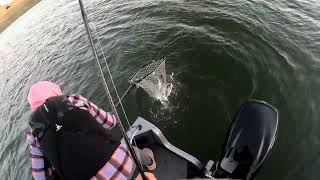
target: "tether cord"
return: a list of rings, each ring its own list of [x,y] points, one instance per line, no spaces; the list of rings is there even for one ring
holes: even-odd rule
[[[90,31],[89,26],[87,21],[87,17],[85,12],[82,0],[78,0],[79,2],[81,13],[83,19],[87,34],[89,39],[90,45],[94,54],[98,67],[100,74],[101,79],[102,77],[102,83],[105,89],[107,95],[108,101],[109,101],[114,114],[116,118],[117,122],[122,134],[125,141],[131,154],[134,161],[138,168],[139,172],[144,180],[148,180],[147,179],[143,171],[142,166],[139,162],[139,161],[135,152],[131,144],[130,143],[123,126],[121,122],[114,103],[110,92],[105,79],[99,60],[93,41],[91,32]]]

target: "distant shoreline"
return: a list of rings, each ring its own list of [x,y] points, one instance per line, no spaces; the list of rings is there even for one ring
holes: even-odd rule
[[[0,6],[0,33],[2,32],[9,26],[14,22],[26,12],[35,5],[42,0],[14,0],[9,4],[4,6]]]

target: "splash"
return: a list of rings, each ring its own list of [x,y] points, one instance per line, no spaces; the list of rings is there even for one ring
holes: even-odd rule
[[[158,97],[154,97],[150,103],[148,107],[149,111],[148,112],[150,116],[155,121],[158,123],[161,123],[164,128],[169,127],[177,127],[182,124],[180,124],[179,118],[175,118],[177,114],[183,111],[185,111],[186,107],[185,103],[180,101],[179,92],[182,88],[182,84],[176,79],[176,74],[172,73],[171,75],[167,75],[167,81],[166,85],[162,84],[158,86],[163,88],[159,91],[163,92]]]
[[[166,107],[168,106],[169,102],[168,98],[170,95],[172,91],[173,87],[173,83],[168,83],[165,81],[161,81],[159,78],[158,84],[158,88],[157,93],[155,97],[155,99],[159,100],[161,103],[162,104]],[[172,75],[169,77],[173,79],[173,72]]]

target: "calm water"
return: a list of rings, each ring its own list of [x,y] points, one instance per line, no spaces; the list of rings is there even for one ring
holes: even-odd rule
[[[128,87],[127,81],[132,73],[140,66],[155,59],[166,57],[168,74],[174,73],[174,91],[170,98],[169,108],[165,108],[158,102],[151,98],[141,89],[133,90],[124,102],[131,122],[138,116],[145,117],[160,127],[172,143],[201,159],[205,163],[210,159],[216,159],[229,123],[241,104],[251,98],[267,101],[279,109],[280,115],[278,138],[270,155],[257,179],[318,179],[320,163],[320,124],[319,120],[320,98],[320,3],[316,0],[269,1],[265,0],[229,0],[190,0],[93,0],[84,3],[89,15],[90,26],[93,30],[95,39],[99,38],[120,94]],[[31,179],[29,167],[28,147],[25,141],[25,132],[30,114],[29,106],[26,100],[28,89],[31,84],[39,80],[51,80],[57,82],[67,82],[63,90],[66,94],[79,92],[104,108],[109,109],[96,69],[76,0],[61,1],[43,0],[8,28],[0,34],[0,154],[0,179]],[[101,59],[103,53],[97,45]]]

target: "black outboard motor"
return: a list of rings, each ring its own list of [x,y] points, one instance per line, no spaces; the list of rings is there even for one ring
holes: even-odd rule
[[[264,102],[253,100],[242,105],[232,124],[226,140],[224,148],[218,162],[217,163],[215,172],[212,174],[216,178],[223,178],[242,179],[249,180],[254,179],[264,160],[271,149],[275,140],[278,126],[278,112],[276,108]]]

